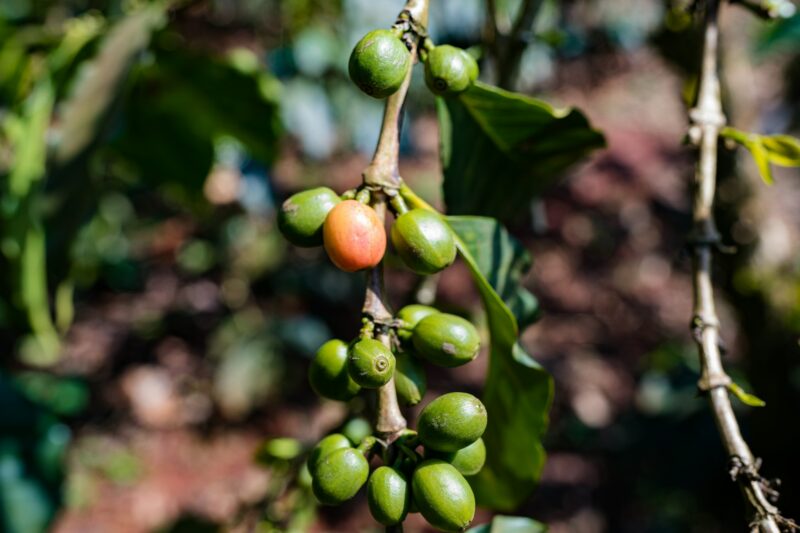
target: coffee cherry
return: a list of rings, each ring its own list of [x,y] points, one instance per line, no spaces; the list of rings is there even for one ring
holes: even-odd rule
[[[351,448],[351,443],[344,435],[336,433],[327,436],[322,439],[312,448],[307,461],[309,471],[313,477],[321,461],[328,455],[334,451],[341,449],[346,449]]]
[[[425,371],[420,361],[406,353],[401,353],[396,358],[395,383],[397,396],[402,405],[411,406],[418,404],[424,395],[426,390],[427,380]]]
[[[354,83],[365,93],[376,98],[385,98],[396,92],[402,84],[407,74],[411,60],[411,55],[407,47],[392,30],[380,29],[369,32],[357,43],[350,57],[349,64],[349,74]]]
[[[334,400],[343,401],[350,400],[362,389],[350,376],[347,370],[348,346],[345,342],[337,339],[332,339],[324,344],[319,349],[309,368],[309,380],[313,390],[320,396]]]
[[[363,418],[353,418],[347,422],[341,430],[342,434],[346,436],[354,445],[357,445],[363,441],[368,436],[372,435],[372,428],[369,422]]]
[[[392,378],[395,368],[395,358],[391,351],[379,341],[373,339],[363,338],[352,344],[349,349],[348,368],[350,375],[355,382],[365,388],[377,388],[385,384]]]
[[[431,402],[421,411],[418,422],[418,431],[421,442],[428,448],[441,452],[455,452],[472,444],[484,433],[487,423],[487,413],[483,404],[475,397],[467,393],[456,392],[442,395]]]
[[[438,272],[450,265],[456,258],[456,246],[451,230],[438,214],[422,209],[413,209],[399,216],[391,228],[391,240],[398,254],[408,267],[418,273],[426,275]]]
[[[468,483],[455,467],[441,460],[432,459],[424,461],[418,465],[412,477],[412,492],[414,501],[423,517],[433,526],[443,531],[457,532],[465,530],[474,518],[475,508],[475,500],[474,495]]]
[[[383,224],[374,209],[355,200],[344,200],[330,210],[323,226],[324,247],[333,263],[339,268],[347,272],[352,272],[373,267],[381,261],[386,249],[386,236]]]
[[[396,318],[403,322],[403,327],[397,331],[398,336],[401,340],[406,341],[410,340],[415,326],[424,318],[433,314],[440,313],[437,309],[429,306],[417,304],[412,304],[404,307],[397,312]]]
[[[437,313],[423,318],[415,327],[412,334],[412,341],[415,351],[420,357],[440,366],[449,367],[455,367],[470,362],[478,355],[480,347],[480,337],[474,326],[465,319],[451,314]]]
[[[404,476],[396,469],[386,466],[381,466],[374,471],[370,477],[367,486],[367,495],[370,512],[375,520],[381,524],[388,526],[397,524],[403,521],[408,513],[410,501],[409,487]]]
[[[474,59],[462,49],[448,45],[440,45],[429,52],[425,66],[425,80],[428,87],[433,93],[442,96],[449,96],[456,95],[468,89],[477,76],[477,64]]]
[[[323,241],[322,226],[330,210],[340,202],[340,198],[330,189],[326,187],[319,187],[297,193],[288,198],[283,204],[278,214],[278,227],[287,240],[298,246],[308,247],[321,245]]]
[[[318,464],[315,470],[311,470],[313,478],[312,489],[315,496],[322,504],[331,505],[338,505],[352,498],[365,483],[369,473],[369,465],[363,454],[352,448],[336,450],[326,455]]]
[[[453,465],[462,475],[467,476],[477,475],[484,466],[486,458],[486,448],[483,439],[479,438],[474,442],[466,447],[454,452],[445,453],[432,450],[428,454],[426,450],[426,457],[437,458],[445,461]]]

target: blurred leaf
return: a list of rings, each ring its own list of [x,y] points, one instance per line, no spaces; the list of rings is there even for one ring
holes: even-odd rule
[[[53,505],[46,493],[34,479],[26,475],[24,462],[18,454],[10,450],[0,450],[0,520],[1,530],[11,533],[39,533],[46,531],[48,523],[53,513]]]
[[[278,461],[289,461],[299,456],[304,450],[302,443],[296,439],[290,438],[273,438],[263,443],[256,452],[256,461],[268,467]]]
[[[800,14],[796,14],[790,18],[774,22],[766,26],[766,31],[761,37],[757,47],[757,51],[762,54],[767,54],[782,51],[795,51],[800,41]]]
[[[37,403],[60,415],[75,415],[83,411],[88,403],[89,393],[87,386],[77,380],[56,376],[42,372],[24,372],[15,376],[15,380],[28,397]]]
[[[800,166],[800,140],[788,135],[771,135],[769,136],[761,136],[761,142],[767,152],[768,157],[771,162],[778,165],[795,167]]]
[[[772,184],[774,180],[771,168],[771,164],[790,167],[800,167],[800,140],[788,135],[761,135],[747,132],[730,127],[726,127],[721,130],[720,135],[737,143],[747,149],[753,157],[763,181],[768,184]]]
[[[440,128],[441,158],[444,171],[444,193],[448,213],[454,215],[464,214],[493,216],[502,220],[508,220],[527,207],[531,199],[556,182],[567,168],[604,144],[602,133],[592,129],[581,112],[570,109],[555,109],[540,100],[492,87],[479,82],[458,98],[437,99]]]
[[[501,516],[499,515],[494,517],[490,523],[477,526],[468,530],[467,533],[546,533],[547,527],[539,522],[525,517],[511,516]]]
[[[65,102],[61,120],[60,139],[55,150],[54,159],[58,165],[62,165],[75,158],[91,146],[101,135],[110,112],[137,57],[148,45],[152,32],[164,23],[164,7],[159,4],[151,4],[127,16],[114,26],[104,39],[99,53],[93,60],[85,64],[79,74],[80,80],[69,100]]]
[[[216,371],[213,387],[214,396],[223,412],[228,418],[237,420],[245,417],[252,410],[263,403],[269,396],[275,393],[283,377],[282,359],[278,357],[268,334],[263,333],[256,336],[239,339],[222,354],[222,359]]]
[[[735,395],[740,401],[746,405],[753,407],[762,407],[766,406],[766,402],[765,402],[756,396],[747,392],[734,382],[731,382],[727,387],[729,391]]]

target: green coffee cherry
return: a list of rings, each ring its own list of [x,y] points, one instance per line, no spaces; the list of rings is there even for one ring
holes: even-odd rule
[[[315,496],[322,504],[331,505],[338,505],[354,497],[367,480],[369,473],[369,465],[363,454],[352,448],[335,450],[324,457],[317,466],[316,470],[310,469],[313,477],[312,490]]]
[[[375,98],[385,98],[396,92],[402,84],[408,71],[411,60],[411,55],[407,47],[392,30],[380,29],[369,32],[357,43],[350,57],[349,64],[349,74],[354,83],[365,93]]]
[[[348,449],[352,447],[348,438],[341,434],[336,433],[327,436],[320,440],[310,452],[307,462],[309,471],[313,476],[322,460],[331,453],[340,449]]]
[[[289,197],[283,204],[278,214],[278,226],[286,239],[297,246],[305,247],[320,246],[323,240],[322,233],[323,224],[328,213],[333,207],[341,201],[334,191],[326,187],[319,187],[297,193]]]
[[[464,59],[467,64],[470,82],[471,84],[475,82],[479,76],[479,69],[478,64],[474,57],[465,50],[461,50],[465,57]]]
[[[465,530],[473,519],[475,511],[475,498],[469,484],[453,465],[440,460],[432,459],[421,462],[412,476],[412,492],[414,501],[423,517],[433,526],[443,531],[456,532]]]
[[[391,229],[391,240],[398,254],[408,267],[419,274],[427,275],[437,273],[454,262],[456,255],[456,246],[452,231],[438,214],[422,209],[413,209],[401,215],[397,218]]]
[[[445,453],[433,451],[426,453],[426,457],[437,458],[445,461],[451,464],[464,476],[470,476],[478,474],[485,464],[486,456],[486,448],[483,439],[479,438],[474,442],[466,447],[454,452]]]
[[[398,470],[385,466],[381,466],[374,471],[370,477],[367,486],[367,495],[370,511],[374,519],[381,524],[388,526],[398,524],[404,520],[409,510],[410,498],[409,488],[405,478]]]
[[[416,354],[432,363],[446,367],[454,367],[470,362],[477,356],[480,348],[480,337],[474,326],[463,318],[451,314],[439,313],[424,317],[413,330],[412,339]]]
[[[455,452],[472,444],[484,433],[487,423],[487,413],[483,404],[475,397],[467,393],[456,392],[442,395],[431,402],[421,411],[418,422],[418,431],[421,442],[428,448],[441,452]]]
[[[441,96],[451,96],[456,95],[468,89],[477,76],[477,64],[474,59],[462,49],[448,45],[435,46],[429,53],[425,64],[425,80],[428,87],[434,94]]]
[[[395,382],[397,397],[403,405],[410,406],[418,404],[426,392],[427,380],[425,371],[420,361],[406,353],[401,353],[396,358]]]
[[[365,338],[357,341],[350,346],[348,361],[348,370],[353,380],[364,388],[377,388],[385,384],[392,378],[395,368],[395,358],[391,351],[379,341],[373,339]]]
[[[404,307],[397,312],[396,318],[403,322],[403,326],[397,333],[399,338],[404,341],[410,340],[415,326],[424,318],[430,315],[440,313],[437,309],[429,306],[417,304],[412,304]]]
[[[355,446],[361,443],[364,439],[372,434],[372,426],[365,418],[353,418],[347,422],[341,431]]]
[[[332,339],[321,346],[309,368],[309,381],[313,390],[320,396],[334,400],[343,401],[351,400],[362,388],[350,377],[347,369],[348,345],[343,341],[336,339]]]

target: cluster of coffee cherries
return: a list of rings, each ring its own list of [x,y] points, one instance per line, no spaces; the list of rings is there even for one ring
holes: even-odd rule
[[[337,505],[353,498],[365,484],[369,506],[374,519],[387,527],[402,523],[408,513],[419,512],[433,526],[443,531],[464,531],[475,515],[475,498],[466,477],[477,475],[485,463],[486,451],[482,437],[488,421],[485,406],[471,394],[457,392],[441,395],[422,408],[416,430],[406,429],[387,434],[360,436],[357,442],[338,432],[324,437],[312,450],[307,461],[313,493],[323,505]],[[366,185],[340,195],[322,186],[294,194],[283,203],[278,216],[278,227],[289,241],[301,247],[323,246],[332,262],[343,271],[354,272],[376,267],[385,256],[388,239],[406,267],[421,275],[432,275],[451,265],[457,256],[456,240],[450,227],[437,212],[418,208],[409,209],[401,191]],[[321,346],[309,368],[309,382],[319,396],[338,401],[349,401],[364,390],[382,388],[383,397],[394,388],[398,405],[412,406],[421,402],[426,392],[427,381],[424,363],[452,368],[472,361],[480,351],[480,335],[469,321],[426,305],[408,305],[389,318],[365,315],[359,336],[349,343],[335,338]],[[478,65],[466,51],[450,46],[435,46],[405,12],[391,29],[371,31],[354,47],[349,66],[351,78],[366,93],[379,99],[392,95],[402,86],[412,62],[411,50],[419,50],[419,58],[425,62],[426,85],[437,95],[450,96],[466,91],[478,76]],[[374,194],[381,194],[381,209],[385,197],[395,217],[387,239],[383,219],[373,207]],[[370,472],[370,463],[379,456],[382,464]]]
[[[352,52],[349,62],[349,71],[352,81],[365,93],[376,98],[385,98],[396,92],[404,81],[412,59],[410,41],[406,38],[409,34],[409,24],[402,17],[392,29],[380,29],[369,32],[359,41]],[[410,27],[420,38],[419,57],[425,64],[425,82],[429,89],[438,96],[452,96],[461,93],[469,88],[478,77],[479,69],[476,60],[465,50],[449,45],[435,46],[423,32],[411,25]]]
[[[385,254],[387,241],[382,220],[370,205],[370,191],[366,188],[348,191],[340,197],[331,188],[319,187],[294,194],[283,203],[278,215],[278,226],[286,238],[296,246],[309,247],[323,245],[329,257],[336,266],[348,273],[373,267],[379,263]],[[440,271],[450,265],[455,260],[457,249],[451,230],[437,213],[419,208],[409,209],[401,196],[396,195],[389,201],[396,217],[391,230],[391,241],[395,250],[409,268],[420,274],[429,275]]]
[[[418,432],[407,430],[389,447],[384,448],[374,436],[365,437],[356,448],[343,434],[337,433],[326,436],[311,451],[307,464],[315,497],[325,505],[338,505],[354,497],[365,484],[370,512],[376,521],[387,526],[397,525],[404,521],[408,513],[418,512],[434,527],[443,531],[462,531],[468,527],[475,514],[475,497],[465,477],[477,474],[485,463],[486,451],[481,436],[486,428],[487,416],[483,404],[471,394],[457,392],[443,395],[430,402],[421,412],[418,422]],[[370,472],[370,458],[380,454],[383,464]]]

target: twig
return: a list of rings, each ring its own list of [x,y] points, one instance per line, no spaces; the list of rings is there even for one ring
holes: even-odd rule
[[[364,184],[373,191],[372,204],[382,221],[386,218],[386,192],[394,192],[400,187],[401,181],[399,173],[399,140],[402,110],[412,73],[413,62],[411,63],[401,88],[387,99],[379,140],[372,161],[363,174]],[[399,407],[393,378],[378,390],[378,402],[376,428],[377,433],[388,442],[392,442],[407,425]],[[367,285],[363,313],[375,321],[384,323],[393,319],[386,300],[383,277],[383,262],[367,273]],[[423,26],[427,25],[429,5],[429,0],[408,0],[404,10],[416,24]],[[385,328],[379,328],[376,338],[391,349],[391,338]],[[411,52],[415,57],[418,40],[413,41]]]
[[[496,16],[496,8],[494,0],[487,0],[487,8],[488,18],[487,31],[493,39],[489,41],[496,65],[496,71],[497,83],[501,88],[512,89],[518,73],[523,52],[529,43],[532,26],[543,4],[543,0],[525,0],[520,8],[516,18],[510,30],[505,33],[499,28]]]
[[[778,523],[788,523],[780,517],[778,509],[769,502],[765,493],[766,481],[758,474],[756,461],[742,435],[733,411],[727,387],[731,382],[722,365],[719,347],[719,323],[715,308],[711,271],[714,248],[720,243],[713,216],[713,203],[716,185],[717,161],[717,146],[720,129],[724,126],[725,119],[722,109],[718,71],[718,18],[719,0],[706,0],[702,67],[697,106],[689,112],[691,120],[690,136],[700,147],[699,160],[696,169],[693,208],[693,229],[691,237],[693,281],[694,313],[692,327],[698,347],[702,371],[698,386],[701,391],[707,392],[721,439],[732,463],[731,476],[740,488],[753,519],[751,527],[760,533],[780,533]]]

